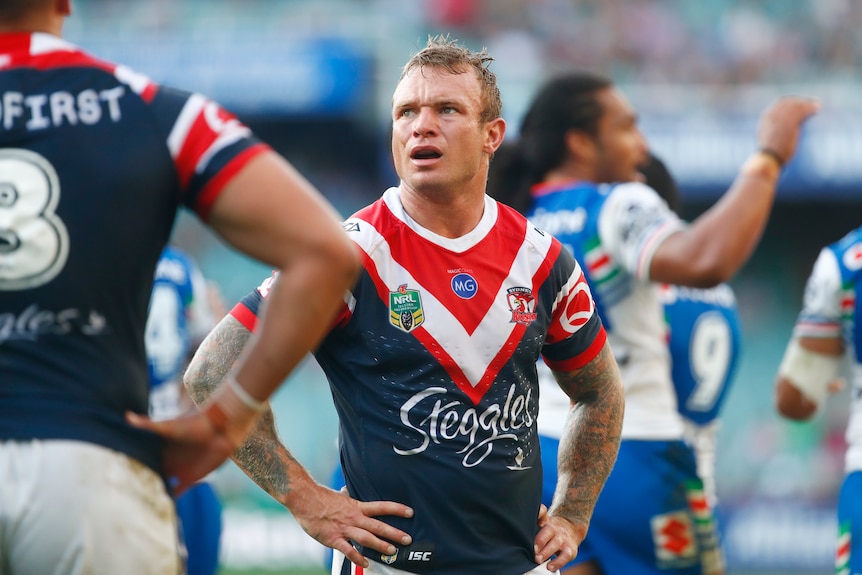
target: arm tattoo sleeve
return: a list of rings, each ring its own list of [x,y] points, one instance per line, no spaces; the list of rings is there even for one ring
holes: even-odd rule
[[[564,517],[575,524],[588,525],[598,496],[615,462],[619,447],[624,407],[624,393],[619,370],[607,343],[604,348],[589,364],[573,372],[555,373],[558,383],[572,400],[574,407],[569,416],[560,442],[558,468],[559,472],[557,488],[550,513]]]
[[[250,478],[275,499],[283,503],[290,490],[290,471],[293,466],[301,466],[279,439],[272,410],[268,408],[259,419],[256,427],[245,442],[232,454],[232,459]],[[251,336],[251,332],[234,318],[228,314],[200,345],[184,375],[184,384],[195,403],[201,405],[221,383],[226,374],[230,371]]]

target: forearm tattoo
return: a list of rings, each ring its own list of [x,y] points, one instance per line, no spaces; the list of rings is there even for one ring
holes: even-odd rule
[[[597,499],[616,460],[619,447],[624,407],[624,392],[618,368],[607,343],[602,350],[589,364],[574,372],[556,373],[558,382],[575,404],[567,420],[559,448],[558,473],[558,486],[551,509],[552,514],[562,516],[577,524],[588,525]]]
[[[232,316],[228,315],[211,331],[197,349],[183,377],[183,382],[194,402],[199,405],[203,403],[221,383],[225,376],[231,369],[251,336],[251,332]]]
[[[282,501],[290,491],[289,468],[299,464],[279,439],[273,412],[268,408],[259,418],[255,429],[241,446],[232,454],[232,459],[250,478],[276,500]],[[232,316],[226,316],[206,338],[199,347],[184,376],[184,384],[195,403],[201,405],[212,394],[232,368],[251,336],[251,332]]]
[[[290,473],[291,466],[300,465],[281,441],[278,436],[273,412],[268,408],[260,417],[255,429],[241,446],[233,453],[232,458],[242,471],[273,498],[283,503],[291,490]]]

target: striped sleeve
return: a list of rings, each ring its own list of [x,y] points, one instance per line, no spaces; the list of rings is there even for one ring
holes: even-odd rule
[[[807,281],[803,298],[803,306],[794,329],[794,334],[798,337],[827,338],[842,336],[842,327],[841,322],[844,293],[839,265],[834,252],[830,249],[824,248],[820,253],[814,265]]]
[[[263,305],[269,294],[273,284],[278,276],[279,271],[273,271],[272,275],[266,279],[255,289],[245,296],[230,310],[230,314],[249,330],[253,332],[257,326],[257,321]],[[350,319],[355,302],[350,292],[346,292],[345,301],[333,322],[333,326],[339,326],[344,324]]]
[[[175,167],[184,205],[194,210],[205,222],[213,204],[226,183],[253,158],[270,147],[255,137],[251,130],[230,113],[213,101],[202,95],[161,87],[152,99],[152,106],[159,122],[165,129],[165,144]]]
[[[649,281],[649,272],[652,258],[659,245],[669,236],[685,228],[686,223],[674,213],[652,188],[640,183],[628,183],[615,186],[600,214],[598,228],[602,242],[613,258],[622,264],[629,274],[642,281]]]
[[[551,277],[557,276],[562,279],[554,305],[545,345],[542,351],[544,361],[554,371],[571,371],[582,367],[594,359],[606,342],[606,333],[598,314],[591,292],[581,268],[568,251],[564,249],[560,252]]]

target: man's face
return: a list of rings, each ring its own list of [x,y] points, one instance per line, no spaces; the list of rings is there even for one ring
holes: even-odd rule
[[[638,169],[648,160],[648,146],[645,138],[637,126],[637,114],[623,94],[614,87],[598,91],[597,98],[603,110],[599,123],[598,135],[596,139],[595,174],[599,182],[623,182],[643,179]]]
[[[452,74],[442,68],[413,69],[397,86],[393,96],[393,124],[392,153],[396,171],[406,188],[425,194],[457,193],[468,183],[481,182],[483,193],[488,167],[488,159],[500,144],[505,124],[501,118],[483,124],[480,119],[483,106],[480,81],[472,69],[459,74]]]

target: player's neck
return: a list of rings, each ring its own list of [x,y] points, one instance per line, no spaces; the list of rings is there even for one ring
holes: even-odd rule
[[[459,238],[469,233],[478,225],[484,213],[484,194],[463,194],[446,198],[421,193],[402,185],[400,189],[400,199],[406,213],[418,224],[424,228],[440,236],[448,238]]]
[[[11,21],[0,20],[0,33],[4,34],[15,33],[44,33],[53,35],[58,37],[62,37],[63,18],[55,18],[45,15],[40,14],[38,15],[32,15]]]
[[[592,182],[596,183],[598,181],[594,173],[590,170],[576,166],[566,165],[548,171],[542,181],[543,184],[558,184],[575,181]]]

